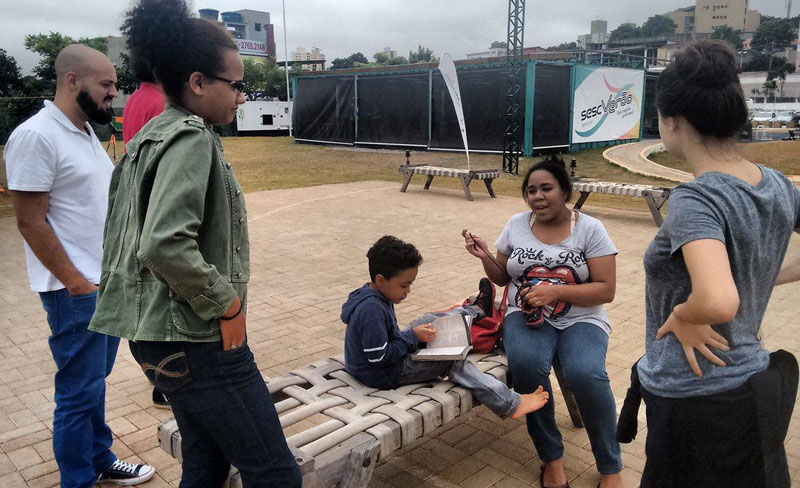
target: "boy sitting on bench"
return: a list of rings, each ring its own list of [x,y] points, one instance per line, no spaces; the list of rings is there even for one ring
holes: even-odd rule
[[[428,324],[423,324],[400,332],[393,306],[403,301],[410,292],[411,285],[416,278],[422,257],[415,247],[392,236],[384,236],[375,243],[367,253],[371,281],[351,293],[342,308],[341,320],[347,324],[345,339],[345,370],[367,386],[380,389],[394,389],[404,385],[431,381],[446,375],[451,382],[472,390],[475,398],[501,418],[517,419],[544,406],[549,396],[541,386],[533,393],[520,395],[492,376],[482,372],[469,360],[445,361],[414,361],[410,355],[418,350],[420,344],[434,339],[437,331]]]

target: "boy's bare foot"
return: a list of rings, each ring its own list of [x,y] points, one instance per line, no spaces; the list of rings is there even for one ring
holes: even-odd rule
[[[542,389],[544,388],[540,385],[534,393],[520,395],[520,402],[516,410],[512,413],[511,418],[516,420],[527,414],[535,411],[543,407],[547,402],[549,398],[549,394]]]

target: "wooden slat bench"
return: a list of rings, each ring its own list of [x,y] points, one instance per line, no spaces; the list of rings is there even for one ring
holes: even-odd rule
[[[404,175],[404,181],[400,191],[405,193],[412,177],[416,174],[427,176],[427,180],[424,186],[424,190],[428,190],[435,176],[452,177],[460,180],[467,199],[471,201],[473,200],[469,187],[472,180],[482,180],[486,187],[491,198],[496,198],[492,186],[493,179],[500,177],[499,170],[471,170],[448,168],[435,166],[431,166],[426,164],[407,164],[399,166],[399,172]]]
[[[656,225],[660,227],[663,223],[663,218],[660,212],[660,209],[668,199],[672,188],[645,185],[631,184],[574,179],[573,182],[573,191],[579,191],[581,195],[573,207],[575,209],[580,209],[592,192],[596,193],[638,197],[643,197],[647,203]]]
[[[300,468],[304,488],[326,488],[332,486],[347,488],[365,488],[377,461],[468,412],[477,404],[469,390],[443,380],[406,386],[393,390],[378,390],[364,386],[344,370],[344,357],[340,355],[293,371],[286,376],[267,380],[283,429],[319,414],[329,419],[286,438]],[[500,350],[489,354],[473,354],[469,356],[479,369],[508,384],[508,362]],[[181,436],[174,418],[158,425],[158,440],[163,450],[181,461]],[[573,395],[565,386],[559,364],[553,365],[574,425],[583,426]],[[241,476],[233,467],[224,488],[242,488]]]

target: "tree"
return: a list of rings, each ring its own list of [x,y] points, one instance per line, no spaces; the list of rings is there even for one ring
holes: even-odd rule
[[[641,30],[643,37],[655,37],[660,35],[671,34],[675,33],[677,26],[673,20],[667,17],[660,15],[656,15],[651,17],[642,25]]]
[[[389,65],[390,61],[389,55],[387,53],[383,52],[378,52],[373,55],[374,63],[374,65],[379,66],[384,66]]]
[[[772,17],[766,20],[763,20],[756,31],[750,44],[751,48],[757,50],[770,50],[777,47],[789,46],[797,33],[797,23],[791,23],[791,19],[781,19]]]
[[[409,54],[408,63],[412,64],[419,63],[428,63],[437,62],[438,60],[433,54],[432,50],[419,45],[417,51],[415,52],[410,51]]]
[[[107,38],[103,37],[91,38],[81,38],[76,41],[72,38],[61,34],[57,32],[51,32],[48,34],[41,34],[27,35],[25,39],[25,48],[42,56],[42,58],[33,70],[37,77],[44,83],[46,88],[50,93],[54,93],[56,83],[55,60],[59,52],[65,47],[71,44],[77,43],[86,45],[106,54],[107,50]]]
[[[507,42],[501,41],[493,41],[490,46],[490,49],[501,48],[507,48]]]
[[[742,49],[743,45],[741,37],[741,30],[735,29],[727,25],[713,27],[712,39],[718,39],[726,41],[731,44],[737,51]]]
[[[8,55],[4,49],[0,49],[0,97],[7,97],[22,87],[22,79],[20,70],[14,57]]]
[[[409,64],[409,62],[406,58],[401,56],[396,56],[398,57],[391,58],[389,61],[389,65],[402,65]]]
[[[761,53],[755,53],[748,62],[744,64],[742,71],[746,72],[759,71],[767,71],[767,80],[780,79],[784,80],[788,74],[795,72],[795,66],[782,57],[773,56],[770,63],[770,55]]]
[[[347,69],[355,67],[356,63],[368,64],[369,60],[360,52],[355,52],[357,53],[352,54],[346,58],[337,58],[332,61],[331,65],[331,69]]]
[[[771,96],[774,100],[777,88],[777,84],[775,80],[767,80],[762,86],[765,97],[766,102]]]
[[[642,32],[641,28],[634,24],[630,23],[625,23],[610,32],[609,42],[611,43],[634,38],[642,37]]]
[[[128,94],[133,93],[138,87],[139,81],[134,74],[130,63],[130,59],[128,55],[124,53],[120,53],[121,65],[115,67],[117,76],[117,89],[121,92]]]
[[[577,43],[575,42],[570,42],[568,43],[562,43],[558,45],[546,48],[547,51],[565,51],[578,49]]]

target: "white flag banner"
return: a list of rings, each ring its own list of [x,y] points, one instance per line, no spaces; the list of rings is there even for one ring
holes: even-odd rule
[[[466,129],[462,105],[456,70],[452,57],[447,52],[443,52],[440,58],[438,69],[439,69],[452,99],[459,125],[466,153],[468,170],[470,169],[470,163]]]

